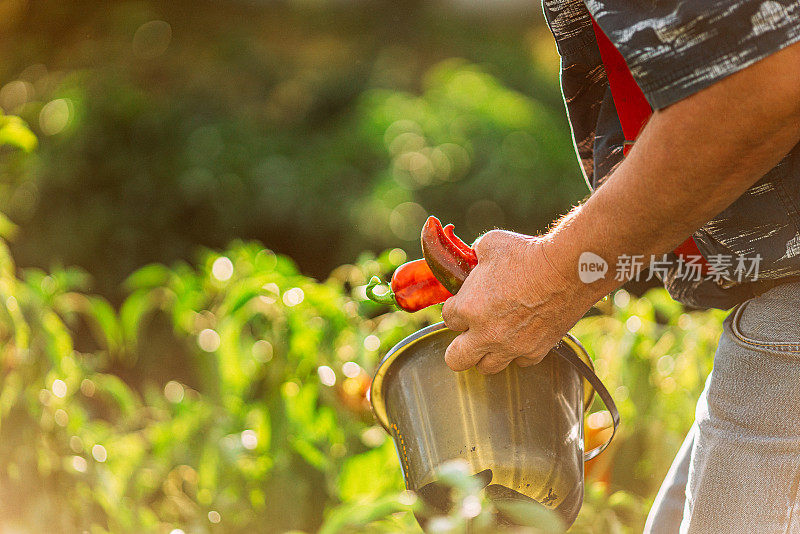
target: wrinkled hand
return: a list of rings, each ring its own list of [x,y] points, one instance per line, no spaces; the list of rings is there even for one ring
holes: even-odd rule
[[[492,374],[501,371],[514,359],[518,365],[525,366],[537,364],[594,303],[584,284],[571,282],[553,268],[545,255],[545,247],[549,244],[543,239],[500,230],[493,230],[483,235],[473,246],[479,261],[456,295],[445,301],[442,311],[446,327],[461,332],[447,348],[445,358],[447,365],[456,372],[475,366],[481,373]]]

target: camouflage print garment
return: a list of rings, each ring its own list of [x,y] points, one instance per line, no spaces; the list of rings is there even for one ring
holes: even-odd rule
[[[654,109],[661,109],[706,87],[795,42],[800,41],[800,2],[784,0],[585,0],[543,0],[544,13],[556,41],[562,63],[561,82],[578,157],[590,188],[597,188],[622,159],[623,136],[591,24],[590,12],[624,57],[635,79]],[[728,208],[697,231],[693,236],[704,257],[760,257],[757,276],[762,284],[800,274],[800,148],[799,144],[778,164]],[[672,265],[662,278],[673,297],[691,306],[728,308],[754,295],[763,286],[747,282],[748,277],[728,275],[719,280],[687,280],[672,254]]]

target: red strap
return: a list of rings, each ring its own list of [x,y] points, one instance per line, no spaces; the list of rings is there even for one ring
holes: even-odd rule
[[[634,79],[623,57],[619,51],[612,43],[593,18],[592,23],[597,40],[601,57],[604,64],[611,89],[614,102],[626,141],[633,142],[638,136],[642,128],[652,114],[652,110],[643,93]]]
[[[633,143],[648,120],[652,113],[652,109],[632,75],[622,55],[592,17],[592,23],[599,49],[611,90],[612,96],[621,125],[626,142],[623,148],[623,156],[627,154]],[[673,251],[681,258],[698,257],[698,261],[702,266],[702,271],[705,275],[710,267],[703,257],[694,239],[690,236]]]
[[[694,239],[691,235],[680,245],[675,249],[673,251],[677,256],[685,260],[688,258],[697,258],[697,263],[701,265],[701,271],[704,275],[711,272],[711,267],[705,259],[698,247]]]

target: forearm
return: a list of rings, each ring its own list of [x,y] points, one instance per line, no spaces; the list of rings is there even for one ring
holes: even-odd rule
[[[800,75],[800,54],[794,45],[654,115],[638,139],[635,147],[614,173],[586,202],[563,219],[546,237],[545,249],[549,260],[568,281],[578,284],[578,258],[582,252],[593,252],[608,261],[610,275],[587,286],[585,296],[590,301],[599,299],[621,283],[615,279],[615,263],[620,256],[661,254],[671,250],[703,224],[722,211],[776,164],[800,139],[800,94],[796,81]]]
[[[800,45],[793,45],[654,115],[629,156],[584,205],[574,210],[549,233],[538,238],[497,230],[486,233],[473,245],[479,261],[457,293],[446,301],[441,312],[448,327],[461,332],[448,347],[444,359],[453,370],[465,370],[475,365],[481,372],[492,373],[502,370],[514,359],[521,365],[536,364],[592,305],[622,282],[616,280],[616,259],[621,256],[660,254],[673,249],[700,226],[721,212],[782,159],[800,138]],[[593,252],[610,263],[606,277],[591,283],[581,283],[578,270],[581,253]]]

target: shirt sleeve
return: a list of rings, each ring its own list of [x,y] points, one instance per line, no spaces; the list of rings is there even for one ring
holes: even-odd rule
[[[783,48],[800,40],[800,0],[585,0],[586,5],[597,22],[624,57],[635,79],[653,108],[660,109],[693,94]]]

